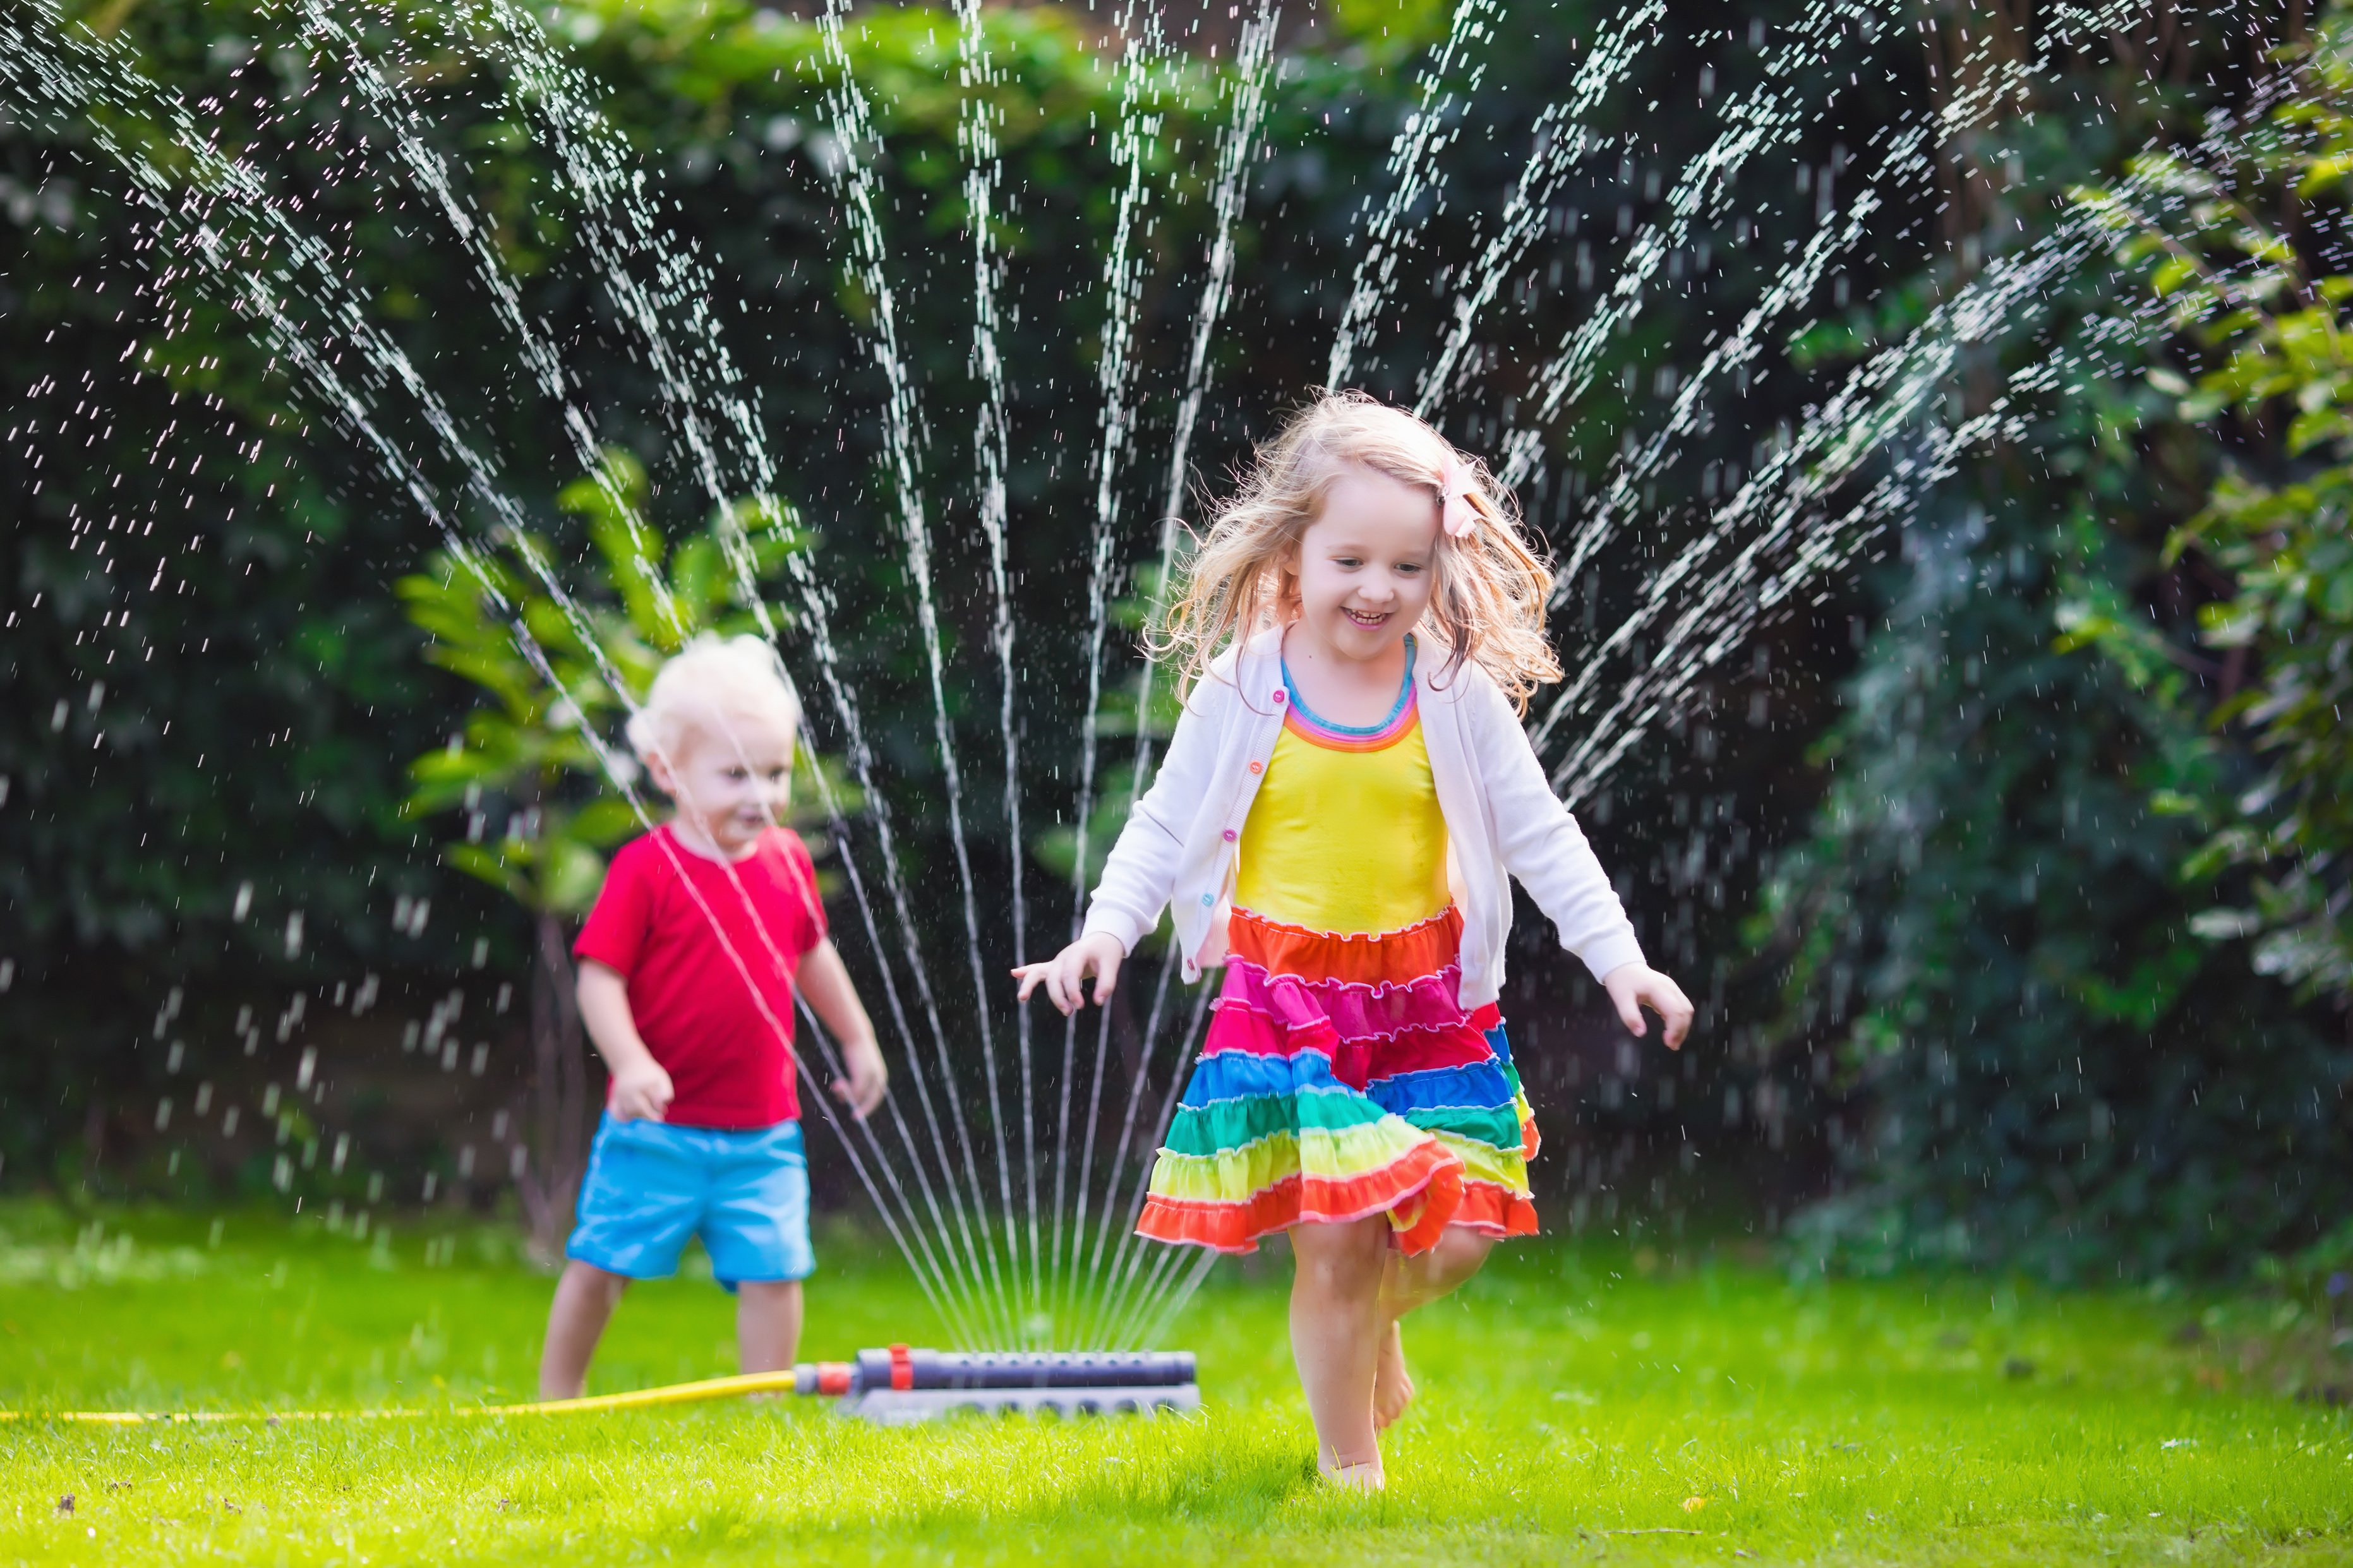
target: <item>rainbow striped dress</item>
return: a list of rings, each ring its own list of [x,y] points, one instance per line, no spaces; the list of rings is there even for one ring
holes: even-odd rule
[[[1285,664],[1286,720],[1242,831],[1223,986],[1190,1080],[1155,1164],[1138,1232],[1159,1240],[1247,1253],[1262,1235],[1303,1222],[1343,1222],[1385,1214],[1403,1251],[1427,1251],[1451,1223],[1504,1237],[1536,1231],[1525,1164],[1538,1148],[1535,1125],[1493,1004],[1467,1012],[1459,1005],[1461,916],[1448,892],[1446,834],[1419,721],[1409,638],[1406,677],[1394,710],[1383,723],[1357,729],[1321,721],[1300,701]]]

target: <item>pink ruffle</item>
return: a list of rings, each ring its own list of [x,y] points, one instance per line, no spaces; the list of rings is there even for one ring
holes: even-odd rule
[[[1459,967],[1452,965],[1410,981],[1375,987],[1338,980],[1311,980],[1290,974],[1275,974],[1240,959],[1231,959],[1218,1006],[1221,1010],[1237,1009],[1259,1016],[1282,1029],[1299,1031],[1327,1024],[1338,1040],[1349,1042],[1389,1041],[1424,1031],[1471,1029],[1481,1034],[1500,1023],[1500,1013],[1491,1003],[1466,1016],[1459,1006]]]

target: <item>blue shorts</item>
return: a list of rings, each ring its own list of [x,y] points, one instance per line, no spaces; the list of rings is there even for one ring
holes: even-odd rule
[[[815,1261],[808,1233],[808,1184],[801,1129],[794,1120],[746,1131],[683,1127],[641,1119],[620,1121],[607,1113],[600,1122],[579,1196],[576,1225],[566,1247],[566,1257],[633,1279],[666,1278],[675,1274],[687,1238],[700,1235],[718,1281],[732,1290],[737,1283],[799,1280],[813,1271]]]

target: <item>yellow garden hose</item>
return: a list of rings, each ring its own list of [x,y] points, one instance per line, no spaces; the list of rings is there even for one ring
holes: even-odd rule
[[[454,1406],[442,1410],[389,1408],[339,1411],[253,1411],[170,1413],[90,1411],[46,1412],[0,1411],[0,1420],[45,1420],[70,1423],[124,1426],[250,1421],[322,1421],[448,1415],[470,1417],[598,1413],[677,1405],[761,1394],[796,1392],[797,1372],[787,1370],[721,1377],[609,1394],[500,1405]]]

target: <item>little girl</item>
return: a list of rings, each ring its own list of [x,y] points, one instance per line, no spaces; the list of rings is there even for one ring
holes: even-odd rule
[[[1607,991],[1626,1028],[1644,1034],[1643,1005],[1661,1015],[1667,1046],[1680,1047],[1694,1011],[1675,982],[1648,967],[1620,903],[1573,818],[1556,798],[1517,720],[1534,687],[1562,674],[1542,631],[1550,574],[1519,532],[1509,494],[1422,420],[1358,395],[1325,395],[1293,420],[1203,539],[1155,652],[1178,664],[1187,704],[1156,779],[1108,857],[1081,937],[1051,960],[1016,970],[1024,999],[1040,984],[1062,1013],[1113,992],[1122,962],[1170,904],[1187,982],[1218,962],[1226,973],[1211,1026],[1155,1168],[1138,1230],[1152,1238],[1246,1253],[1268,1232],[1287,1228],[1297,1266],[1290,1312],[1293,1346],[1327,1478],[1370,1489],[1384,1482],[1377,1436],[1413,1396],[1397,1322],[1476,1273],[1495,1239],[1537,1230],[1525,1167],[1538,1143],[1497,1008],[1515,875]]]

